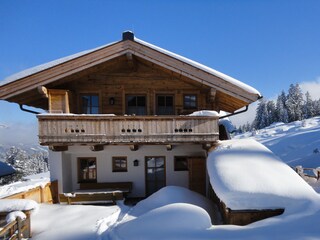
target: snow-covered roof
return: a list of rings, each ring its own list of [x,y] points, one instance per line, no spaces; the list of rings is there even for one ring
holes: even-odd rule
[[[199,63],[187,58],[164,49],[134,37],[134,41],[140,44],[153,49],[164,54],[181,61],[192,66],[202,70],[206,72],[224,80],[248,92],[256,95],[261,96],[261,95],[257,90],[250,86],[238,80],[211,68]],[[20,79],[34,74],[66,62],[85,55],[109,46],[115,44],[116,42],[108,44],[93,49],[87,50],[68,56],[46,63],[25,70],[10,76],[6,78],[0,82],[0,86]]]
[[[146,46],[170,56],[195,67],[211,74],[216,76],[241,88],[253,94],[257,94],[257,95],[261,96],[260,92],[255,89],[252,87],[238,80],[218,71],[192,60],[182,56],[169,51],[154,45],[146,42],[135,37],[134,40],[139,43]]]
[[[263,145],[251,139],[241,140],[230,140],[220,142],[218,147],[208,155],[207,167],[211,185],[219,198],[230,208],[234,210],[247,209],[266,209],[285,208],[286,212],[291,206],[295,206],[302,203],[306,200],[314,199],[317,194],[304,180]]]
[[[0,160],[0,177],[6,176],[11,174],[15,173],[15,169],[10,165],[6,164],[8,163],[2,162]]]
[[[37,66],[26,69],[20,72],[14,74],[7,77],[2,81],[0,82],[0,86],[17,80],[28,76],[32,75],[50,68],[74,59],[93,52],[111,45],[115,43],[114,42],[109,44],[108,44],[95,48],[87,50],[82,51],[78,53],[63,57]]]

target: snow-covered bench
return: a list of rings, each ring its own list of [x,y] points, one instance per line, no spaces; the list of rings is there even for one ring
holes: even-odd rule
[[[91,204],[104,203],[108,203],[113,202],[111,203],[115,204],[117,200],[122,200],[124,199],[123,192],[121,191],[87,191],[89,190],[82,192],[80,191],[76,192],[59,194],[60,203],[75,204]]]

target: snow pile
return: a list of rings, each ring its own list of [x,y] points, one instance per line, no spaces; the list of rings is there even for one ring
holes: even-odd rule
[[[200,111],[196,111],[188,115],[189,116],[200,116],[215,117],[219,117],[219,115],[216,111],[206,110],[202,110]]]
[[[29,176],[25,177],[25,181],[21,181],[15,182],[11,184],[0,186],[0,198],[3,198],[17,193],[24,192],[37,187],[41,187],[44,188],[50,181],[50,172],[45,172],[47,173],[43,173]]]
[[[212,202],[203,196],[195,192],[189,190],[185,188],[176,186],[168,186],[161,189],[144,200],[140,202],[128,213],[132,216],[138,217],[150,211],[170,204],[177,203],[186,203],[195,205],[199,206],[207,211],[210,215],[214,215],[214,210],[212,206]]]
[[[230,208],[234,210],[245,209],[266,209],[285,208],[287,212],[294,209],[298,206],[303,205],[307,202],[318,200],[320,198],[313,189],[295,172],[274,155],[271,151],[261,144],[253,140],[231,140],[220,142],[218,147],[208,155],[207,166],[211,184],[219,198]]]
[[[182,187],[169,186],[163,188],[146,199],[140,202],[134,207],[114,226],[102,234],[101,239],[156,239],[166,239],[168,235],[186,236],[191,233],[207,229],[211,227],[211,219],[208,212],[212,211],[212,203],[207,199],[200,195]]]
[[[119,211],[119,206],[98,206],[76,205],[45,204],[40,204],[39,212],[35,215],[31,215],[32,235],[32,240],[97,240],[97,232],[98,222],[102,219],[112,215]]]
[[[21,199],[0,199],[0,212],[5,212],[22,211],[33,210],[33,212],[36,212],[38,208],[38,204],[33,200]]]

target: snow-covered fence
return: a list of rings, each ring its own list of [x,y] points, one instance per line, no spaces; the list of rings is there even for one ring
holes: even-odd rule
[[[18,216],[15,219],[15,220],[9,222],[0,228],[0,239],[22,239],[22,237],[31,237],[30,222],[30,215],[29,213],[28,217],[20,218],[22,217]],[[1,214],[0,212],[0,216],[1,218]]]
[[[57,181],[52,181],[54,182],[50,182],[43,186],[39,186],[26,190],[21,190],[23,191],[1,198],[4,199],[30,199],[35,201],[39,203],[57,203],[58,201],[58,192]]]
[[[302,178],[313,178],[317,180],[317,182],[320,178],[320,168],[304,168],[301,166],[297,166],[296,165],[295,170]]]

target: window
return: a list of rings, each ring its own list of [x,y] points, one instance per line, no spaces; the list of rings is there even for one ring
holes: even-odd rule
[[[127,95],[126,98],[126,114],[133,115],[133,114],[138,115],[145,115],[147,114],[146,107],[146,98],[145,96],[141,96]]]
[[[195,95],[184,95],[184,109],[196,109],[197,107],[197,96]]]
[[[127,172],[127,157],[113,157],[112,160],[112,166],[113,172]]]
[[[187,157],[179,156],[175,156],[174,159],[174,170],[177,171],[188,171],[188,161]]]
[[[83,94],[85,95],[81,95],[81,113],[86,114],[98,114],[99,112],[99,96],[96,94]]]
[[[96,164],[96,158],[78,158],[78,181],[81,182],[96,182],[97,178],[96,171],[97,173]]]
[[[174,97],[171,95],[158,95],[157,98],[157,115],[174,115]]]

